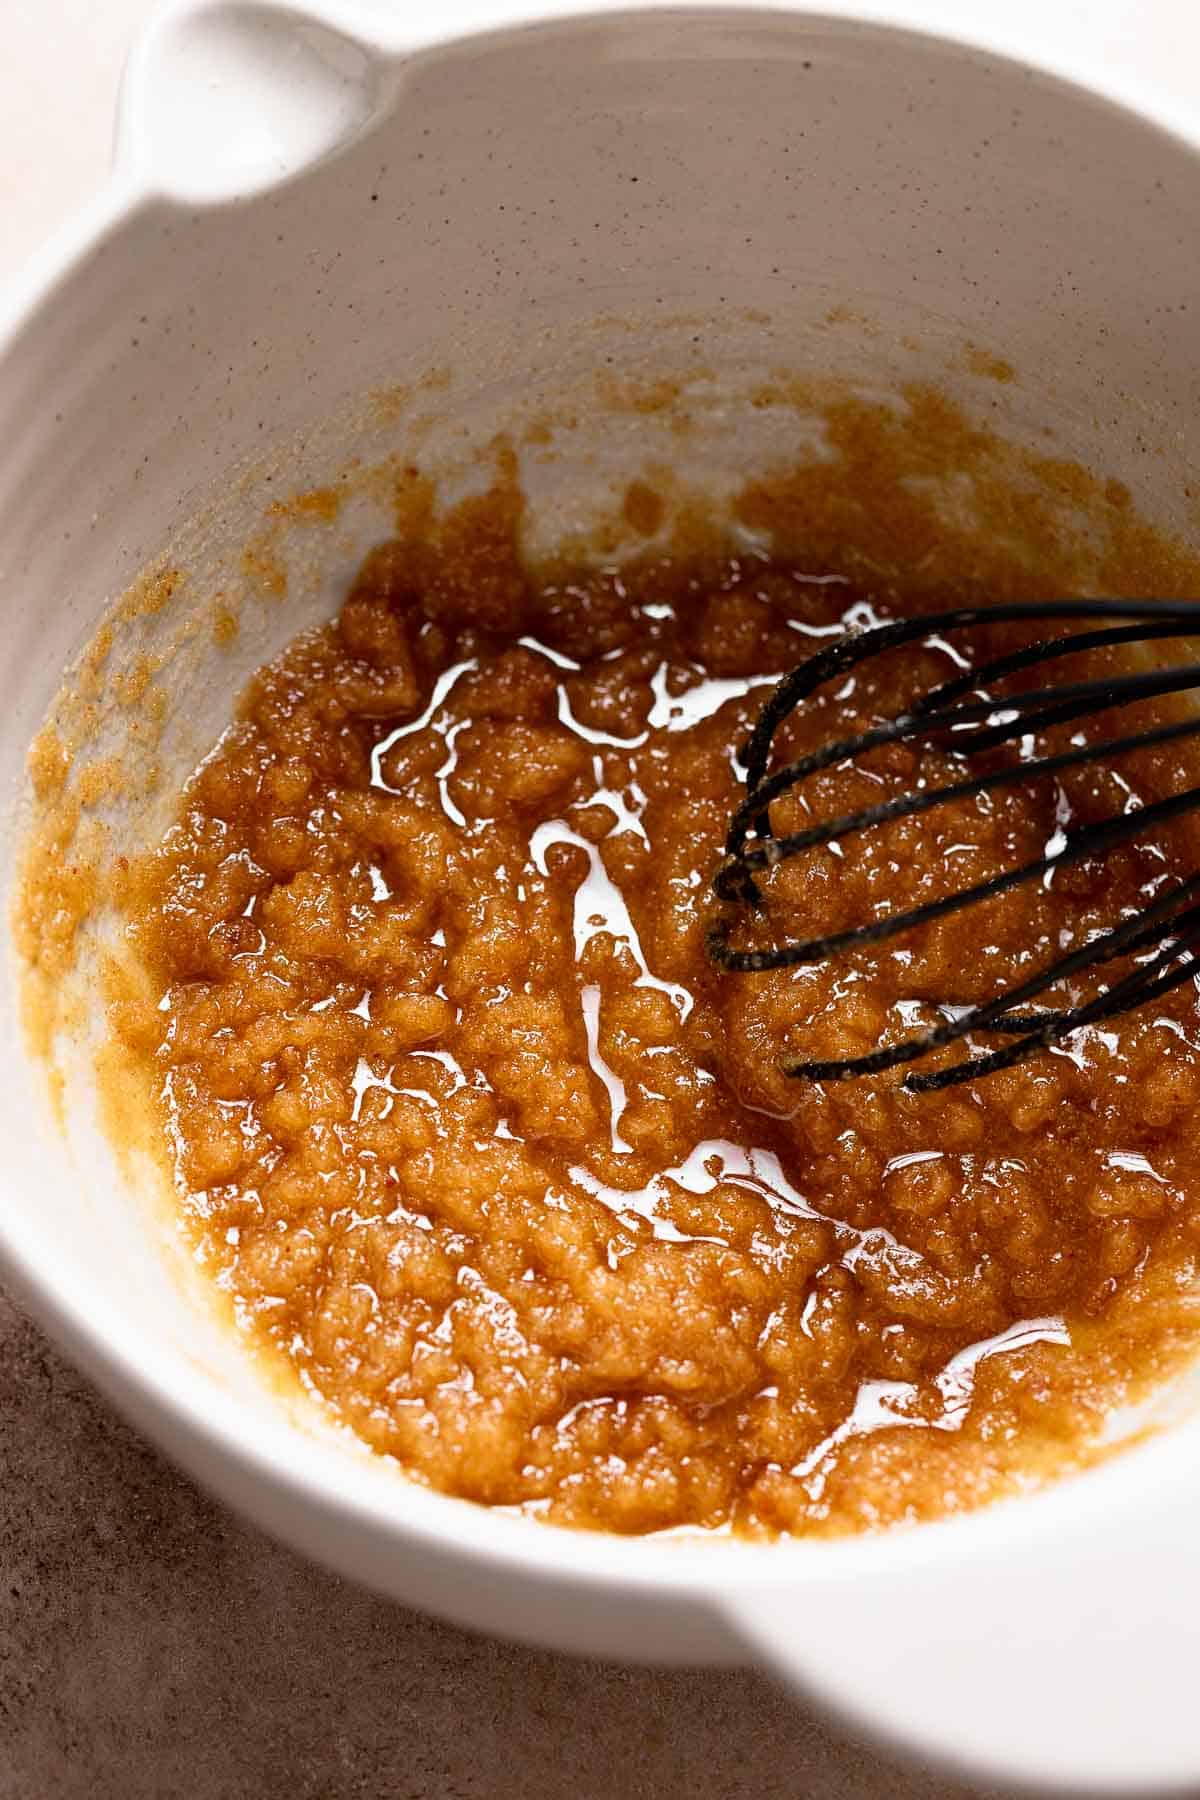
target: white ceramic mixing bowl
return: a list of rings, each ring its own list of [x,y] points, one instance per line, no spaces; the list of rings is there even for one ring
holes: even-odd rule
[[[1186,473],[1200,462],[1200,120],[1134,97],[1087,55],[1041,73],[986,49],[882,25],[893,9],[833,5],[826,14],[689,10],[581,16],[435,44],[432,35],[476,22],[449,7],[431,24],[326,0],[306,13],[257,0],[204,0],[165,13],[132,60],[110,189],[10,298],[0,328],[0,574],[6,621],[0,775],[12,803],[4,853],[11,874],[26,750],[62,677],[109,601],[172,539],[197,591],[215,592],[279,480],[301,488],[412,433],[449,469],[522,406],[567,396],[608,357],[620,372],[678,369],[700,422],[686,449],[717,488],[771,448],[744,402],[749,372],[783,361],[881,384],[930,373],[1019,439],[1051,414],[1064,450],[1125,481],[1156,522],[1197,531]],[[961,1520],[868,1540],[770,1545],[574,1536],[423,1491],[288,1410],[181,1285],[175,1252],[94,1124],[82,1059],[69,1079],[67,1136],[49,1118],[42,1074],[23,1047],[11,968],[0,993],[5,1066],[0,1240],[7,1274],[73,1357],[171,1454],[232,1503],[308,1552],[397,1597],[478,1627],[595,1655],[687,1661],[756,1658],[896,1740],[984,1768],[1101,1788],[1200,1781],[1200,1725],[1194,1716],[1200,1421],[1189,1420],[1055,1491]],[[177,777],[223,724],[236,682],[305,621],[328,614],[352,561],[383,527],[366,502],[331,543],[309,545],[285,609],[257,611],[234,651],[183,660],[160,754]],[[617,407],[545,481],[539,504],[547,533],[567,525],[652,426]],[[1013,361],[1019,380],[986,389],[956,356],[971,341]],[[903,24],[957,18],[932,0]],[[393,406],[356,404],[386,383]]]

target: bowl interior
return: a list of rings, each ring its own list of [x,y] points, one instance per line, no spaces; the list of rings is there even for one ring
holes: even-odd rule
[[[909,481],[926,482],[953,519],[985,504],[969,468],[970,422],[1009,445],[995,466],[1014,497],[1033,490],[1080,544],[1094,543],[1100,585],[1117,481],[1152,525],[1183,536],[1200,525],[1200,409],[1195,354],[1194,153],[1175,139],[1048,77],[929,39],[796,14],[647,12],[500,34],[420,55],[377,90],[362,134],[304,176],[244,202],[191,211],[140,198],[85,247],[0,362],[0,411],[13,423],[0,464],[0,572],[6,599],[5,874],[9,886],[31,822],[25,753],[56,698],[64,730],[83,729],[79,764],[111,756],[155,771],[156,780],[84,810],[79,836],[44,840],[46,858],[109,857],[161,830],[180,780],[214,741],[247,674],[304,626],[329,616],[363,552],[390,532],[395,468],[416,461],[449,500],[486,477],[500,436],[517,450],[529,499],[530,554],[568,539],[621,556],[620,498],[632,477],[666,470],[680,506],[699,494],[718,513],[754,472],[830,457],[829,404],[880,406],[911,422],[932,389],[955,410],[912,430]],[[44,1064],[28,1055],[18,970],[10,965],[0,996],[10,1251],[26,1280],[72,1317],[98,1319],[129,1361],[153,1343],[152,1382],[209,1381],[254,1420],[279,1415],[273,1396],[200,1294],[156,1178],[107,1132],[95,1076],[97,959],[113,932],[103,913],[84,922],[75,955],[46,969],[66,1035],[57,1046],[65,1132],[48,1100]],[[341,1481],[367,1480],[360,1451],[331,1431]],[[113,605],[114,637],[102,666],[84,653]],[[337,514],[294,497],[336,488]],[[236,639],[214,629],[221,613],[237,617]]]

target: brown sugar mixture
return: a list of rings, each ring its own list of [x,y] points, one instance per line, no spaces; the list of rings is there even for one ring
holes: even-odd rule
[[[730,977],[706,959],[710,882],[739,790],[736,755],[774,678],[842,630],[911,604],[816,569],[754,555],[647,558],[627,572],[528,578],[515,557],[513,512],[502,494],[465,506],[438,539],[388,545],[369,556],[334,625],[303,637],[252,681],[235,722],[191,780],[166,840],[130,869],[122,901],[155,1001],[117,1008],[116,1024],[152,1079],[194,1242],[245,1327],[374,1448],[437,1489],[572,1524],[632,1532],[701,1525],[757,1534],[848,1531],[953,1512],[1094,1455],[1106,1419],[1180,1358],[1200,1241],[1192,1115],[1200,1089],[1200,1025],[1192,986],[1005,1073],[942,1094],[909,1094],[895,1075],[822,1087],[785,1077],[782,1058],[858,1054],[1013,982],[1159,892],[1184,852],[1166,841],[1143,843],[832,965]],[[990,792],[789,864],[771,879],[771,925],[809,936],[962,886],[1038,854],[1067,819],[1117,812],[1187,771],[1163,758]],[[998,646],[996,632],[900,651],[815,697],[788,726],[789,750],[860,728]],[[952,770],[944,752],[891,748],[804,790],[817,812],[846,812]]]

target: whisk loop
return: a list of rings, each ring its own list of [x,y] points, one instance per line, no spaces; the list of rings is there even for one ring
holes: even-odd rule
[[[1009,677],[1080,652],[1172,638],[1200,628],[1200,602],[1079,600],[964,607],[905,619],[841,638],[784,676],[764,705],[743,753],[746,795],[731,819],[723,861],[712,880],[713,892],[727,907],[709,930],[708,951],[715,964],[730,972],[755,972],[820,962],[852,947],[881,942],[1040,878],[1055,868],[1102,854],[1200,806],[1200,786],[1070,832],[1050,853],[938,899],[828,935],[756,949],[738,949],[731,941],[742,908],[761,910],[760,875],[799,854],[943,804],[1086,764],[1105,763],[1131,752],[1200,734],[1200,715],[1038,757],[907,794],[777,837],[770,823],[771,804],[812,776],[887,744],[934,741],[964,758],[1123,706],[1200,687],[1200,662],[1036,688],[997,697],[988,690]],[[841,1059],[784,1063],[789,1074],[825,1081],[874,1074],[915,1061],[978,1032],[1012,1036],[1006,1047],[931,1073],[910,1073],[905,1085],[916,1092],[950,1087],[1013,1065],[1088,1025],[1147,1004],[1200,973],[1200,873],[1181,881],[1139,912],[994,998],[957,1011],[939,1025],[869,1054]],[[816,689],[893,648],[975,625],[1072,618],[1113,618],[1130,622],[1035,642],[946,681],[893,719],[823,746],[773,771],[768,770],[777,731]],[[1086,1004],[1030,1013],[1014,1010],[1082,971],[1157,946],[1157,952]]]

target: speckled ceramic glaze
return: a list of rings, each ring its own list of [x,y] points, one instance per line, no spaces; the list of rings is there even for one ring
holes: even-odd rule
[[[7,618],[1,771],[10,800],[5,873],[20,829],[25,752],[72,658],[113,598],[167,545],[208,594],[229,578],[269,497],[412,441],[453,480],[506,420],[563,406],[603,369],[692,381],[696,427],[685,453],[716,492],[774,446],[747,400],[755,373],[783,362],[882,386],[930,374],[1017,438],[1033,439],[1051,408],[1060,444],[1125,481],[1156,522],[1191,530],[1186,472],[1200,461],[1199,122],[1125,86],[1096,50],[1003,42],[958,6],[606,13],[433,42],[484,23],[467,5],[417,23],[394,11],[217,0],[164,13],[131,62],[110,190],[10,296],[0,327],[0,573]],[[70,1130],[57,1130],[22,1038],[11,971],[0,995],[8,1074],[0,1102],[5,1151],[0,1237],[7,1270],[45,1324],[146,1430],[220,1494],[315,1556],[388,1593],[478,1627],[597,1655],[686,1661],[759,1659],[906,1744],[1014,1775],[1106,1787],[1200,1780],[1200,1741],[1192,1717],[1196,1633],[1191,1550],[1200,1492],[1200,1423],[1187,1419],[1109,1465],[1029,1501],[885,1539],[756,1547],[719,1540],[622,1541],[557,1532],[417,1489],[267,1392],[238,1348],[180,1283],[177,1251],[93,1124],[85,1057],[69,1071]],[[289,605],[247,622],[234,657],[181,653],[161,752],[179,776],[224,723],[233,684],[332,601],[381,519],[366,499],[326,541],[296,541]],[[547,538],[589,516],[645,441],[617,400],[539,480],[534,524]],[[961,359],[968,342],[1013,362],[1020,379],[999,389]],[[971,43],[920,34],[940,25]]]

